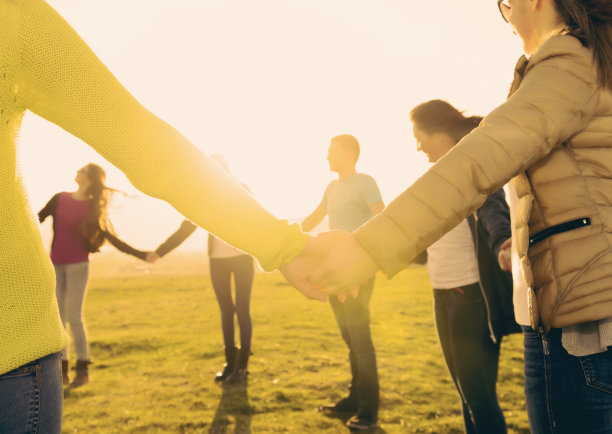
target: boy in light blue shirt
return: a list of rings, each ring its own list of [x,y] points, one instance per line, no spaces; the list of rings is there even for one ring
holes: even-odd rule
[[[335,404],[321,406],[320,410],[328,416],[341,417],[351,416],[347,423],[348,427],[354,430],[366,430],[376,425],[379,402],[379,387],[375,352],[370,331],[369,303],[374,285],[374,277],[359,288],[359,294],[357,298],[348,297],[342,304],[336,296],[330,296],[330,302],[343,339],[348,346],[352,377],[349,395]],[[327,158],[331,171],[338,173],[338,178],[329,184],[320,204],[302,223],[302,229],[306,232],[313,230],[328,214],[330,229],[352,232],[384,208],[380,191],[374,179],[369,175],[357,173],[355,167],[359,157],[360,149],[358,141],[351,135],[340,135],[331,139]]]

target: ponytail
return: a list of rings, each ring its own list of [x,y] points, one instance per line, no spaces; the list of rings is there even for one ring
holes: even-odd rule
[[[565,24],[568,33],[581,41],[583,45],[593,50],[595,61],[597,65],[600,86],[612,91],[612,1],[608,0],[554,0],[555,6]]]

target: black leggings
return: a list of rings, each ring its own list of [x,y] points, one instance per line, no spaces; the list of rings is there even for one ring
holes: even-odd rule
[[[478,283],[453,289],[434,289],[435,311],[437,329],[447,366],[461,397],[463,414],[467,434],[481,433],[506,433],[506,427],[503,415],[498,403],[496,392],[496,385],[500,348],[500,343],[493,343],[490,337],[487,321],[486,306]]]
[[[220,308],[224,345],[230,347],[235,347],[234,330],[234,313],[236,313],[240,330],[240,341],[242,349],[251,350],[252,324],[250,313],[250,298],[254,274],[253,258],[245,254],[243,255],[225,258],[210,258],[210,274],[213,288]],[[231,277],[234,273],[235,291],[235,305],[232,299],[231,288]]]

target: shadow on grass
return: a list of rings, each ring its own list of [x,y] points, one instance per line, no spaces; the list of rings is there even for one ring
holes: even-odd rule
[[[247,382],[234,385],[223,385],[221,398],[209,431],[212,434],[224,434],[229,432],[228,430],[231,423],[231,418],[233,418],[235,427],[233,432],[237,434],[251,434],[251,410],[247,390]]]

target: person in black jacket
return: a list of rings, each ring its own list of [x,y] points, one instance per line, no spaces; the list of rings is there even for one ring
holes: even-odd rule
[[[509,242],[511,235],[509,209],[502,189],[493,193],[477,211],[427,249],[427,266],[434,292],[435,317],[438,334],[446,363],[461,398],[466,433],[506,433],[506,426],[503,414],[497,400],[496,385],[501,340],[504,335],[521,330],[514,320],[512,301],[512,279],[510,274],[502,270],[500,265],[507,269]],[[439,160],[464,136],[479,124],[481,117],[467,117],[445,101],[435,100],[421,104],[412,110],[411,118],[418,149],[426,153],[431,163]]]
[[[75,178],[78,188],[76,192],[62,192],[54,195],[37,215],[41,224],[48,217],[53,216],[53,239],[51,249],[51,259],[55,269],[56,279],[56,295],[61,318],[64,328],[68,322],[73,336],[77,359],[75,379],[71,382],[68,375],[69,357],[67,347],[61,352],[63,384],[72,388],[81,386],[89,382],[88,366],[91,362],[83,312],[89,273],[89,254],[97,252],[106,240],[121,252],[134,256],[142,260],[153,262],[155,257],[152,252],[137,250],[115,236],[107,212],[108,201],[113,190],[105,185],[105,172],[100,166],[90,163],[78,170]]]

